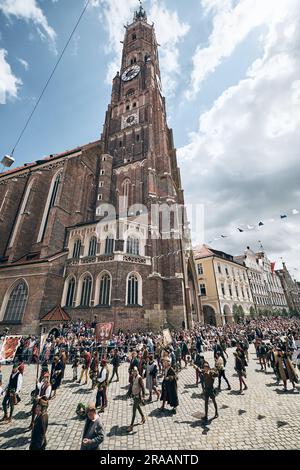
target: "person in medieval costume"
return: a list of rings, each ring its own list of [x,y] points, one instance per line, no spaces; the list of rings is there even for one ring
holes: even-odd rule
[[[131,360],[130,362],[128,371],[129,375],[129,387],[128,391],[126,395],[127,397],[131,397],[132,384],[133,380],[133,371],[135,367],[138,368],[139,366],[139,362],[136,351],[133,351],[132,353]]]
[[[63,367],[62,372],[62,379],[64,378],[65,370],[67,362],[67,354],[65,349],[63,348],[61,349],[60,360],[61,362]]]
[[[98,351],[95,351],[92,358],[90,366],[90,370],[89,375],[92,382],[92,390],[94,390],[97,384],[97,381],[99,369],[99,355]]]
[[[149,397],[148,401],[151,402],[152,400],[152,394],[153,390],[155,392],[157,396],[157,400],[159,399],[160,395],[160,394],[157,388],[157,377],[158,369],[156,361],[154,361],[154,357],[151,353],[148,358],[148,362],[146,368],[146,387],[149,392]]]
[[[163,402],[161,408],[159,409],[162,413],[165,409],[165,403],[169,404],[173,409],[173,413],[176,413],[176,409],[179,404],[178,400],[177,383],[177,379],[176,374],[174,370],[171,366],[171,359],[166,357],[165,356],[164,363],[164,379],[162,384],[161,401]]]
[[[48,426],[48,415],[47,411],[48,407],[48,401],[46,397],[40,398],[36,408],[36,412],[35,417],[33,423],[32,430],[31,441],[29,449],[32,450],[45,450],[47,445],[46,434]]]
[[[292,384],[293,388],[294,391],[296,388],[295,383],[298,383],[298,377],[292,362],[291,359],[291,353],[289,352],[283,352],[282,350],[278,350],[278,366],[279,376],[282,381],[283,381],[284,387],[284,391],[287,391],[287,379],[288,381],[289,379]]]
[[[96,408],[100,408],[100,412],[104,412],[104,408],[107,407],[107,391],[109,380],[109,372],[106,360],[102,359],[100,368],[99,373],[97,379],[97,383],[98,389],[96,397]]]
[[[34,421],[37,411],[37,406],[39,405],[40,401],[42,398],[46,398],[48,402],[48,400],[50,400],[52,388],[51,384],[50,379],[49,373],[45,373],[43,377],[42,381],[37,383],[37,390],[35,391],[35,395],[32,402],[33,404],[31,411],[31,423],[28,429],[32,429]]]
[[[57,389],[59,388],[61,384],[62,376],[63,366],[59,358],[59,356],[55,355],[53,361],[51,372],[51,382],[53,394],[54,395],[50,397],[55,399]]]
[[[213,403],[215,410],[215,414],[214,418],[218,418],[218,409],[216,401],[216,395],[214,387],[214,381],[216,377],[219,377],[219,373],[217,369],[211,369],[208,363],[206,362],[205,362],[203,367],[204,383],[204,392],[205,406],[205,410],[204,423],[207,424],[208,420],[208,409],[209,399],[211,399]]]
[[[11,422],[14,409],[14,407],[18,402],[17,398],[21,390],[23,378],[22,375],[18,369],[18,365],[14,364],[7,387],[5,389],[5,393],[2,405],[4,413],[4,416],[1,421],[6,422]],[[10,413],[8,417],[8,405],[10,408]]]
[[[78,380],[78,369],[80,362],[80,353],[78,350],[74,356],[72,363],[73,377],[73,382]]]
[[[146,419],[141,407],[143,399],[145,395],[145,390],[143,380],[139,373],[138,368],[134,367],[132,371],[132,389],[133,407],[133,411],[131,424],[126,431],[131,432],[133,428],[136,416],[137,410],[141,416],[143,425],[145,423]]]

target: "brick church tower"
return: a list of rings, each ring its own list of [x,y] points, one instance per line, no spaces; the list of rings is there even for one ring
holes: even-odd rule
[[[165,100],[161,84],[157,42],[153,25],[148,24],[146,12],[140,6],[131,24],[126,26],[121,68],[113,80],[111,100],[106,113],[101,140],[59,155],[54,155],[0,175],[0,303],[0,327],[6,325],[14,332],[37,333],[46,313],[60,306],[73,319],[113,321],[116,329],[157,329],[167,324],[173,327],[191,326],[193,321],[202,321],[195,270],[180,178],[172,132],[167,125]]]

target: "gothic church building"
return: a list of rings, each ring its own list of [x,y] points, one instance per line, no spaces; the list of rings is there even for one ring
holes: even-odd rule
[[[193,321],[202,321],[196,276],[185,211],[173,210],[174,207],[184,207],[184,198],[171,129],[167,125],[165,100],[162,92],[157,44],[154,27],[147,22],[146,12],[141,8],[135,14],[132,24],[126,26],[121,68],[113,80],[111,100],[106,113],[103,131],[100,140],[64,153],[54,155],[0,174],[0,330],[7,326],[14,334],[38,334],[48,313],[58,310],[74,320],[113,322],[115,330],[158,329],[167,324],[174,328],[190,327]],[[170,209],[170,225],[164,226],[164,212],[159,208]]]

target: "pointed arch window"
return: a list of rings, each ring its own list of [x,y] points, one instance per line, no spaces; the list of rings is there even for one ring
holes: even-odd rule
[[[75,290],[75,278],[73,277],[69,280],[68,287],[66,301],[66,307],[72,307],[73,305]]]
[[[111,277],[106,273],[101,277],[100,286],[100,292],[99,305],[104,306],[109,306],[110,304],[111,283]]]
[[[127,243],[126,251],[128,254],[139,255],[140,253],[140,243],[139,238],[130,236],[129,238],[128,236]]]
[[[92,237],[90,240],[89,247],[88,256],[94,256],[96,255],[97,243],[97,239],[96,237]]]
[[[18,323],[22,322],[22,320],[26,305],[28,297],[28,289],[27,285],[24,281],[20,281],[13,289],[10,294],[5,311],[4,318],[4,322],[14,323]]]
[[[90,275],[86,275],[83,280],[82,286],[81,299],[80,306],[85,307],[89,307],[90,305],[91,295],[92,283],[92,279]]]
[[[72,257],[76,259],[78,259],[80,258],[81,250],[81,240],[79,239],[77,239],[74,244],[73,251],[73,255]]]
[[[43,216],[37,241],[38,243],[42,241],[44,237],[50,212],[51,210],[54,206],[57,200],[57,197],[62,176],[62,171],[59,172],[59,173],[55,175],[53,179],[51,184],[50,189]]]
[[[127,283],[127,305],[138,305],[139,297],[139,282],[138,278],[136,274],[131,274],[128,279]]]
[[[124,208],[129,206],[130,205],[129,203],[130,193],[131,181],[128,179],[126,179],[123,183],[122,188],[123,206]]]
[[[113,254],[114,250],[115,242],[114,238],[112,236],[108,236],[106,239],[105,248],[105,253],[106,255],[110,255]]]

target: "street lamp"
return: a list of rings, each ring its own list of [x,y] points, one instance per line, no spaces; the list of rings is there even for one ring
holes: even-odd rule
[[[12,166],[15,161],[15,160],[12,155],[6,155],[2,158],[1,163],[0,173],[2,173],[4,168],[8,168]]]

